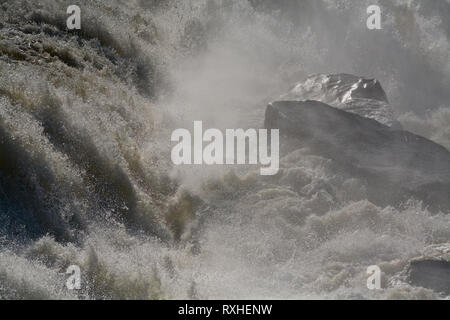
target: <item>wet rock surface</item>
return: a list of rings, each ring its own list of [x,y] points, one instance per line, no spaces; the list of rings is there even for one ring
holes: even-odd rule
[[[394,119],[394,112],[380,83],[377,79],[370,79],[348,74],[316,74],[308,77],[304,80],[297,83],[291,88],[289,92],[281,96],[278,100],[287,101],[299,101],[314,100],[322,102],[345,111],[357,114],[364,117],[372,119],[389,126],[400,128],[400,124]]]
[[[422,137],[403,130],[395,130],[372,119],[365,118],[353,113],[347,112],[317,101],[276,101],[267,107],[265,118],[265,128],[280,128],[280,134],[287,139],[281,138],[281,146],[295,148],[306,144],[316,154],[330,158],[336,161],[340,171],[345,171],[357,177],[364,178],[368,183],[370,189],[371,201],[381,205],[398,204],[412,197],[421,200],[434,211],[447,210],[450,206],[448,195],[450,190],[450,152],[442,146]]]
[[[409,272],[409,279],[410,283],[416,286],[420,286],[431,289],[437,292],[442,293],[446,295],[450,295],[450,261],[445,260],[441,260],[429,259],[423,258],[425,259],[420,259],[414,260],[410,263]]]
[[[430,289],[443,295],[450,295],[450,243],[431,246],[425,250],[423,256],[412,259],[411,260],[406,267],[403,275],[407,283],[414,286],[418,286]]]

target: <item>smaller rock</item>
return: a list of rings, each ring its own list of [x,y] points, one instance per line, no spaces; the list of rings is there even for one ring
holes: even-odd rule
[[[407,268],[408,281],[411,285],[423,287],[445,295],[450,295],[450,250],[446,250],[440,252],[430,256],[421,257],[411,260]],[[450,245],[445,246],[450,249]]]

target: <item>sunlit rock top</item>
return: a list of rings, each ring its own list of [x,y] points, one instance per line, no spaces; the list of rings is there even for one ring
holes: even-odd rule
[[[352,112],[364,117],[373,119],[385,125],[396,127],[400,125],[395,121],[393,110],[379,81],[375,79],[367,79],[348,74],[334,74],[330,75],[320,74],[310,75],[306,80],[296,83],[291,90],[286,94],[282,95],[278,100],[291,101],[316,100],[348,112]]]

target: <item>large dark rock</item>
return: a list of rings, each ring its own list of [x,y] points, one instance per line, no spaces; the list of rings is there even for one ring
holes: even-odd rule
[[[396,205],[411,198],[422,200],[433,211],[444,210],[450,210],[450,152],[442,146],[422,137],[403,130],[395,130],[372,119],[338,109],[317,101],[279,101],[268,104],[265,117],[265,128],[280,129],[280,142],[282,150],[287,148],[291,149],[307,145],[315,153],[334,160],[339,169],[366,181],[369,188],[369,200],[380,205]]]

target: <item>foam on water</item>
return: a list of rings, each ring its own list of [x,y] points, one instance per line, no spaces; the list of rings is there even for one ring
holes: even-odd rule
[[[450,76],[449,1],[378,1],[387,9],[382,31],[372,33],[365,29],[365,8],[374,1],[283,1],[275,9],[266,1],[184,1],[175,5],[175,1],[78,1],[82,9],[82,31],[69,34],[64,29],[68,1],[39,1],[17,0],[0,2],[0,298],[355,298],[438,298],[437,292],[389,280],[402,271],[409,259],[422,254],[430,245],[450,242],[449,213],[432,214],[416,200],[381,208],[367,201],[365,182],[335,171],[332,160],[316,156],[307,149],[294,150],[281,159],[281,172],[273,177],[260,177],[258,168],[172,168],[170,162],[170,135],[172,128],[191,127],[193,120],[203,120],[207,126],[221,128],[262,127],[266,103],[283,94],[292,84],[313,73],[352,73],[380,81],[403,127],[449,147],[448,110]],[[366,286],[366,268],[376,263],[384,271],[383,291],[369,291]],[[65,269],[75,263],[82,269],[82,290],[75,292],[65,289]]]

